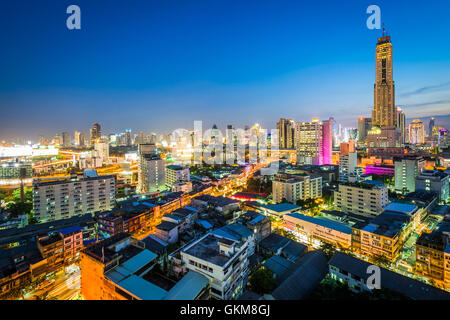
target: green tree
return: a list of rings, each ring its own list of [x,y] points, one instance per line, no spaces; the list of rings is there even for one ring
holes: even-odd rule
[[[250,277],[250,284],[252,291],[253,291],[259,294],[263,294],[272,292],[275,288],[277,284],[277,283],[273,276],[273,272],[265,267],[261,267],[261,268],[254,272]]]
[[[328,243],[323,243],[320,248],[319,250],[323,252],[328,259],[329,261],[331,258],[334,254],[336,250],[335,247]]]

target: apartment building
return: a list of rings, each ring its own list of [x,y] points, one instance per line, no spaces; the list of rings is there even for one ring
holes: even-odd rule
[[[51,221],[68,218],[94,212],[108,210],[114,207],[115,203],[115,176],[94,176],[88,177],[85,175],[64,180],[48,181],[47,182],[36,179],[33,183],[33,203],[34,215],[41,223]]]
[[[434,281],[438,284],[442,285],[446,288],[450,288],[450,223],[444,221],[437,229],[431,233],[423,233],[417,241],[416,244],[416,258],[415,273]]]
[[[334,201],[338,210],[348,213],[358,214],[363,216],[372,217],[380,214],[385,206],[387,206],[389,202],[388,197],[388,189],[383,183],[375,181],[363,181],[365,182],[345,183],[339,184],[338,191],[334,191]]]
[[[245,240],[235,240],[209,233],[190,244],[181,250],[181,260],[184,262],[187,269],[200,273],[209,279],[211,290],[211,296],[216,299],[227,300],[236,299],[242,292],[244,284],[244,279],[248,273],[248,253],[249,243]]]
[[[71,228],[60,229],[59,232],[62,238],[63,242],[63,246],[64,258],[65,262],[69,262],[79,257],[79,253],[83,248],[83,233],[81,227],[69,227]]]
[[[140,157],[138,178],[139,178],[138,190],[142,193],[146,193],[164,189],[165,185],[165,166],[164,161],[159,155],[153,154],[145,154]]]
[[[299,200],[314,199],[322,197],[322,176],[306,176],[281,174],[277,174],[272,182],[272,195],[274,203],[281,203],[285,199],[289,202],[295,204]]]
[[[190,172],[189,167],[187,167],[176,165],[167,165],[166,168],[165,177],[165,181],[166,185],[173,186],[179,182],[183,182],[190,181]]]
[[[350,152],[340,156],[339,169],[339,182],[358,182],[361,178],[362,172],[362,168],[357,167],[357,152]]]
[[[420,218],[420,211],[418,207],[414,205],[399,203],[390,203],[381,214],[367,221],[355,224],[352,228],[352,250],[357,253],[370,258],[384,257],[392,263],[397,260],[405,242],[411,234]]]

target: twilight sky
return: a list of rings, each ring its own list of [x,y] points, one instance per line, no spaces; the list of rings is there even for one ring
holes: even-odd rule
[[[177,128],[193,129],[193,120],[204,120],[204,127],[216,123],[222,130],[227,123],[240,127],[258,122],[267,128],[275,128],[277,118],[284,117],[306,122],[315,117],[323,119],[333,116],[342,125],[356,127],[358,116],[370,116],[373,100],[375,44],[382,31],[366,29],[366,8],[373,3],[379,5],[394,47],[394,79],[396,83],[396,103],[405,110],[407,118],[438,116],[437,124],[450,126],[450,18],[450,4],[449,0],[410,1],[405,0],[385,1],[345,0],[339,1],[263,0],[3,0],[0,9],[0,36],[2,43],[0,51],[0,138],[19,136],[34,139],[40,134],[49,136],[66,131],[80,130],[87,132],[93,122],[101,122],[104,133],[120,132],[127,128],[137,131],[168,133]],[[67,30],[66,25],[66,9],[71,3],[81,7],[81,30]]]

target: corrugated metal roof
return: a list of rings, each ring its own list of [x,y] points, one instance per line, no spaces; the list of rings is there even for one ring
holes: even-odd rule
[[[180,281],[178,281],[176,285],[170,290],[164,300],[194,300],[203,289],[209,284],[209,280],[203,275],[197,272],[193,271],[189,271]]]

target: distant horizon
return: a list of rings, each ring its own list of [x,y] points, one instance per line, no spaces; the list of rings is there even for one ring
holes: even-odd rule
[[[358,117],[371,117],[375,76],[375,44],[382,30],[368,30],[366,26],[366,9],[371,3],[354,0],[338,3],[330,0],[317,3],[289,0],[260,2],[248,0],[231,3],[169,0],[165,1],[119,0],[107,5],[97,2],[78,0],[82,15],[82,30],[68,30],[65,25],[67,1],[57,2],[24,0],[5,3],[0,14],[0,33],[6,46],[0,53],[0,107],[4,115],[0,131],[0,140],[22,139],[36,141],[41,134],[48,138],[60,133],[79,131],[88,134],[92,123],[99,122],[105,135],[122,132],[128,127],[134,132],[168,134],[178,128],[192,129],[194,120],[203,120],[205,129],[215,124],[222,130],[229,124],[239,128],[257,123],[268,129],[275,129],[279,118],[290,118],[296,121],[325,120],[332,117],[345,127],[357,128]],[[431,1],[425,6],[415,6],[413,1],[379,1],[382,17],[393,43],[394,77],[396,88],[396,104],[404,110],[407,120],[436,118],[436,125],[450,128],[450,43],[442,40],[449,36],[450,22],[446,16],[450,9],[449,1]]]

